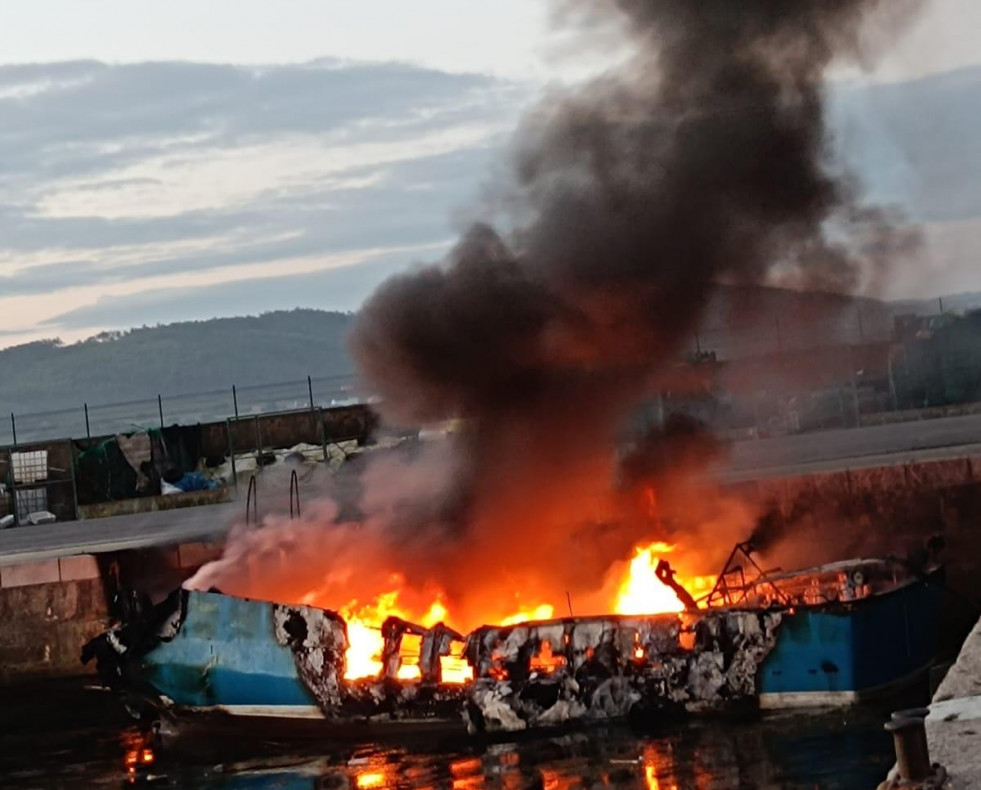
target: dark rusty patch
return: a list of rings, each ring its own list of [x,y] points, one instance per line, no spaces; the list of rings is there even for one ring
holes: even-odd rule
[[[347,645],[346,625],[339,615],[329,611],[303,606],[273,605],[275,636],[278,643],[289,647],[293,653],[298,673],[303,683],[315,698],[324,715],[330,718],[336,717],[342,701],[343,691],[344,658]]]

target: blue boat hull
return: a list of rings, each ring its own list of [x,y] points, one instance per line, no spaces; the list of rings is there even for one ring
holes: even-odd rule
[[[300,718],[323,718],[316,700],[300,678],[292,650],[275,639],[274,605],[215,594],[192,592],[188,594],[187,615],[174,638],[143,657],[140,675],[177,708],[189,710],[219,710],[236,715]]]
[[[847,604],[832,604],[798,609],[784,616],[775,648],[763,663],[759,680],[760,704],[761,708],[784,708],[849,705],[889,693],[914,680],[928,669],[935,656],[941,590],[938,584],[917,580],[892,591]]]
[[[928,668],[934,658],[941,587],[927,580],[915,579],[878,594],[821,605],[702,610],[693,630],[694,642],[686,647],[680,640],[682,621],[674,615],[582,618],[479,629],[469,636],[467,655],[478,679],[465,685],[402,683],[388,676],[351,682],[343,679],[347,632],[342,618],[326,610],[246,600],[215,593],[181,591],[130,624],[113,629],[90,643],[109,686],[142,694],[144,703],[186,713],[220,713],[251,718],[301,719],[338,724],[364,723],[424,727],[442,721],[477,732],[527,729],[627,717],[637,712],[658,716],[708,711],[745,703],[766,708],[848,705],[891,690]],[[539,650],[552,644],[563,645],[562,661],[554,672],[531,672],[529,645]],[[496,662],[507,669],[507,683],[491,672]],[[594,685],[569,682],[578,672]]]

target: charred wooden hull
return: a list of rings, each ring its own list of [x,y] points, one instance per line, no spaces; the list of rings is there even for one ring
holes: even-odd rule
[[[85,650],[96,657],[105,682],[124,692],[137,713],[157,708],[179,716],[211,714],[246,719],[322,723],[354,728],[400,729],[450,725],[476,733],[552,728],[625,718],[638,711],[646,715],[723,708],[739,700],[754,700],[756,669],[775,642],[780,613],[736,612],[707,613],[700,618],[693,646],[681,646],[681,622],[676,615],[582,618],[479,629],[468,637],[467,658],[475,669],[476,681],[458,685],[398,681],[392,679],[344,680],[345,623],[339,616],[324,610],[245,600],[215,593],[180,591],[160,606],[94,640]],[[552,666],[535,668],[533,658],[548,644],[563,657]]]
[[[96,658],[105,683],[124,693],[133,712],[218,721],[277,722],[277,730],[371,737],[417,731],[488,733],[551,729],[631,718],[649,722],[680,714],[760,707],[790,707],[851,704],[928,666],[933,657],[939,589],[931,579],[912,579],[880,593],[810,605],[784,598],[784,606],[715,608],[679,615],[585,617],[478,629],[467,637],[465,654],[476,679],[463,685],[440,683],[423,667],[424,682],[395,681],[399,655],[387,652],[383,665],[392,668],[390,678],[349,681],[344,678],[347,631],[343,618],[328,610],[241,599],[216,593],[177,591],[164,603],[141,612],[89,643],[84,654]],[[423,644],[439,646],[447,629],[437,626]],[[388,643],[397,647],[401,627],[386,630]],[[437,651],[428,667],[440,666]]]
[[[346,682],[343,677],[346,628],[343,620],[333,612],[310,607],[280,605],[223,595],[180,590],[159,606],[97,638],[85,649],[98,659],[99,671],[106,683],[124,693],[130,706],[140,713],[153,708],[200,717],[209,714],[253,720],[292,720],[322,723],[345,722],[352,725],[398,723],[418,725],[434,720],[461,722],[459,712],[465,689],[461,686],[406,684],[384,680]]]

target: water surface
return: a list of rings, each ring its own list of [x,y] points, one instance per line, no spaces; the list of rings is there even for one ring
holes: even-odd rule
[[[4,706],[0,718],[0,788],[158,787],[191,790],[520,790],[591,790],[603,788],[636,788],[640,790],[854,790],[875,788],[893,762],[891,741],[882,728],[885,710],[855,710],[807,714],[777,714],[746,720],[690,720],[646,732],[617,727],[591,729],[550,737],[524,736],[509,742],[479,743],[458,737],[451,740],[417,739],[411,744],[304,744],[302,751],[288,743],[277,743],[275,724],[256,741],[217,745],[199,734],[194,752],[149,750],[143,737],[118,713],[113,700],[85,698],[73,693],[45,691]]]

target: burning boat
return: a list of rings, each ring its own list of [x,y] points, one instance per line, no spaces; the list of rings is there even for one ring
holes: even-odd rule
[[[219,593],[179,589],[157,606],[136,607],[129,617],[85,646],[83,660],[95,659],[105,684],[123,693],[131,710],[139,716],[218,714],[257,719],[303,719],[360,732],[362,725],[400,729],[435,725],[465,728],[472,733],[514,731],[641,717],[645,719],[742,707],[789,707],[851,704],[891,689],[925,670],[933,658],[939,600],[939,566],[917,574],[894,560],[854,560],[793,573],[763,572],[751,557],[748,545],[739,545],[709,593],[697,601],[677,582],[667,562],[658,563],[657,577],[677,593],[683,611],[661,614],[572,617],[481,627],[464,636],[440,622],[428,628],[391,616],[382,624],[377,676],[352,678],[347,666],[351,643],[347,621],[337,613],[320,608],[249,600]]]

